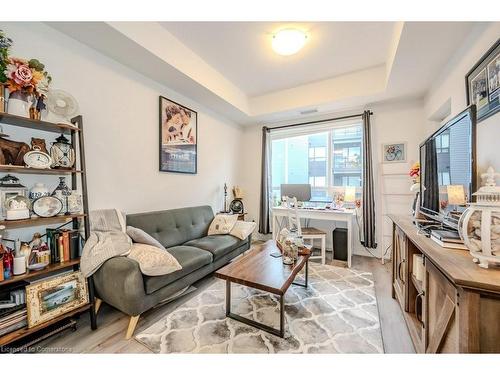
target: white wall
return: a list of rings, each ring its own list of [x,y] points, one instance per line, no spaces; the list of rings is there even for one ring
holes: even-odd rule
[[[424,136],[425,125],[423,113],[423,103],[418,100],[403,101],[370,106],[374,113],[372,117],[373,135],[373,157],[375,161],[374,180],[375,178],[377,206],[376,210],[378,218],[377,237],[380,245],[376,252],[380,255],[390,242],[384,235],[391,232],[382,213],[409,214],[412,197],[408,195],[386,196],[381,196],[381,190],[388,192],[400,194],[408,194],[411,183],[407,174],[412,163],[418,159],[418,146]],[[244,157],[242,161],[241,175],[239,179],[242,187],[245,191],[245,209],[249,212],[248,219],[258,222],[260,197],[261,150],[262,126],[246,126],[243,136],[242,153]],[[408,141],[408,157],[407,162],[381,166],[381,149],[382,143]],[[310,223],[316,227],[321,228],[331,233],[332,227],[331,223],[323,222]],[[383,169],[384,173],[400,173],[405,175],[379,178],[379,167]],[[361,255],[369,255],[358,242],[354,252]],[[331,234],[326,247],[331,249]],[[381,182],[384,181],[384,188],[380,189]],[[352,113],[360,113],[360,109]]]
[[[428,120],[427,133],[431,133],[438,128],[440,124],[462,111],[466,106],[465,76],[469,71],[496,41],[500,34],[500,23],[496,22],[475,29],[468,39],[464,41],[463,45],[446,67],[429,91],[425,98],[425,115]],[[477,127],[477,159],[478,173],[485,171],[490,164],[500,172],[500,154],[498,150],[498,141],[500,137],[500,113],[493,116],[479,123]],[[449,110],[444,112],[446,117],[434,116],[442,107]],[[438,117],[435,121],[431,121],[434,117]]]
[[[89,204],[91,209],[116,207],[126,212],[138,212],[208,204],[218,211],[222,205],[222,187],[225,181],[230,186],[236,183],[238,168],[237,158],[242,132],[241,128],[180,95],[121,65],[113,60],[41,23],[1,23],[0,27],[15,41],[11,55],[27,58],[39,58],[53,77],[52,87],[67,90],[78,100],[84,120]],[[198,174],[188,175],[158,172],[159,147],[158,98],[160,94],[198,111]],[[26,175],[18,175],[30,188],[34,182]],[[16,139],[16,134],[9,128],[11,139]],[[55,176],[50,187],[54,189],[57,183]]]

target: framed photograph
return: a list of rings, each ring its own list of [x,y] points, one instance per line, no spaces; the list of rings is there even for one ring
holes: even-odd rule
[[[467,105],[475,104],[477,108],[477,120],[478,122],[493,115],[500,110],[500,38],[486,53],[466,75],[466,85]]]
[[[28,327],[33,327],[71,311],[88,303],[87,283],[81,272],[78,271],[44,280],[26,286],[26,297],[27,309]]]
[[[406,142],[400,142],[396,143],[390,143],[382,145],[382,163],[391,163],[406,162],[407,157],[406,152],[407,146]]]
[[[159,170],[165,172],[169,172],[197,174],[197,112],[161,96],[159,102],[160,147],[159,151],[160,155],[159,161],[160,165]]]

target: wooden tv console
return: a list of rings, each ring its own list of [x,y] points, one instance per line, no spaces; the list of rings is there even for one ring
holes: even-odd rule
[[[409,216],[388,215],[393,223],[393,245],[392,296],[400,303],[416,352],[421,353],[500,353],[500,268],[483,269],[474,264],[468,251],[444,248],[420,233]],[[422,254],[424,258],[425,276],[423,282],[419,282],[413,275],[413,254]]]

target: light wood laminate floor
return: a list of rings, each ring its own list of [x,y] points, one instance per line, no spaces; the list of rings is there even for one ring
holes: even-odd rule
[[[125,340],[125,333],[129,321],[129,317],[117,310],[103,303],[98,313],[98,329],[94,331],[90,330],[89,314],[85,313],[79,320],[77,330],[63,332],[41,343],[42,348],[67,348],[70,353],[151,353],[148,349],[133,339]],[[381,264],[380,260],[368,257],[353,256],[353,267],[373,273],[380,317],[385,353],[414,353],[414,349],[399,306],[395,300],[391,298],[391,263]],[[172,302],[155,308],[143,314],[140,319],[135,332],[140,332],[183,303],[214,281],[213,276],[209,276],[194,284],[197,290],[187,294]]]

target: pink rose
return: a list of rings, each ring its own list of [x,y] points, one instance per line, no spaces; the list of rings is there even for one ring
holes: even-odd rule
[[[12,78],[16,84],[23,86],[30,83],[33,77],[31,69],[26,65],[18,65],[16,70],[12,71],[10,76],[11,80]]]

